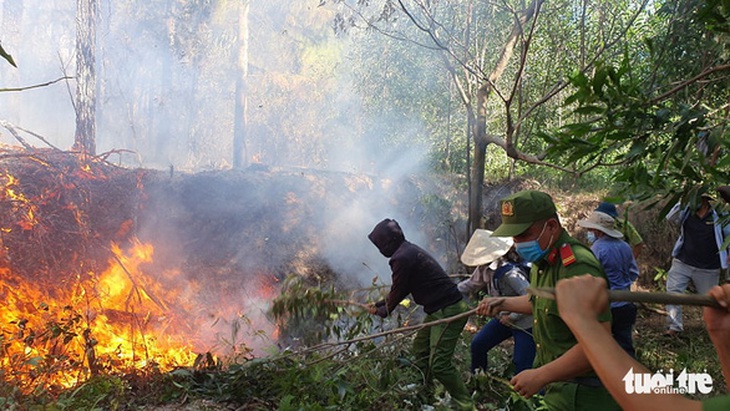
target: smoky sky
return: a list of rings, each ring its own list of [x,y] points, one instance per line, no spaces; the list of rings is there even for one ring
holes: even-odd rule
[[[96,68],[96,104],[97,152],[126,149],[132,152],[110,158],[125,165],[152,168],[174,168],[191,172],[231,167],[236,78],[241,77],[236,65],[237,49],[237,7],[218,2],[118,2],[98,1]],[[352,61],[347,59],[348,50],[354,48],[353,36],[335,36],[331,27],[331,15],[311,1],[293,3],[283,0],[250,5],[249,26],[246,161],[277,166],[297,166],[382,175],[387,172],[408,173],[418,166],[425,148],[402,151],[402,147],[386,142],[379,124],[400,127],[401,137],[425,133],[418,119],[366,118],[361,97],[353,90]],[[27,87],[75,75],[75,4],[61,1],[6,0],[2,8],[2,45],[14,56],[19,68],[0,64],[0,84],[4,87]],[[75,83],[72,78],[41,88],[20,92],[0,93],[0,119],[41,135],[59,148],[68,149],[73,143],[75,118],[72,100],[75,95]],[[2,143],[17,144],[7,131],[2,130]],[[34,145],[43,146],[42,142],[29,138]]]
[[[358,94],[349,53],[357,47],[355,35],[336,37],[332,30],[332,14],[317,7],[319,0],[251,2],[249,17],[246,161],[276,170],[308,169],[367,176],[373,182],[344,203],[324,196],[320,201],[340,204],[338,208],[326,207],[309,222],[319,230],[319,251],[335,272],[366,285],[375,276],[389,284],[391,274],[386,260],[366,238],[373,226],[384,218],[395,218],[402,226],[408,239],[444,258],[445,250],[434,249],[433,227],[428,227],[412,213],[427,190],[412,191],[414,198],[402,198],[403,191],[392,190],[408,178],[423,172],[429,147],[419,143],[427,132],[420,119],[375,113]],[[102,1],[98,2],[96,66],[96,131],[97,153],[119,150],[107,159],[124,166],[192,173],[231,169],[236,79],[242,75],[236,64],[238,11],[232,2],[174,1]],[[15,59],[18,69],[0,60],[0,87],[27,87],[75,75],[75,2],[55,0],[4,0],[0,9],[1,44]],[[18,92],[0,92],[0,120],[40,135],[57,148],[69,149],[74,142],[75,118],[73,103],[75,80],[69,78],[44,87]],[[19,144],[6,129],[0,129],[0,143]],[[41,148],[45,144],[21,130],[21,134],[33,145]],[[253,254],[242,245],[241,256]]]

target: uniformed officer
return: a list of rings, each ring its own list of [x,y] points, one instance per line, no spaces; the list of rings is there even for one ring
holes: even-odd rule
[[[488,297],[480,302],[477,314],[492,316],[501,311],[534,314],[533,334],[536,344],[536,357],[533,369],[525,370],[512,378],[511,383],[516,391],[527,398],[543,390],[545,402],[551,410],[567,411],[574,410],[616,410],[620,409],[593,371],[584,353],[573,334],[561,318],[554,300],[526,295],[515,297]],[[554,287],[560,279],[586,274],[606,279],[602,267],[590,250],[568,234],[560,223],[554,202],[547,193],[531,190],[516,193],[501,200],[502,223],[491,235],[513,237],[517,252],[527,261],[533,262],[530,283],[531,287]],[[610,310],[606,310],[597,318],[610,333]]]

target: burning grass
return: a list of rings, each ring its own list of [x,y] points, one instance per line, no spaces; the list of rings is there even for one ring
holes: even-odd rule
[[[152,260],[152,246],[135,240],[133,233],[135,211],[142,191],[140,184],[142,173],[118,168],[98,158],[52,150],[4,150],[0,154],[2,165],[0,176],[0,231],[2,235],[2,248],[0,252],[0,298],[3,308],[0,318],[0,379],[24,394],[47,388],[53,390],[72,386],[94,375],[117,372],[134,368],[157,367],[165,370],[181,364],[191,364],[195,357],[184,334],[167,332],[176,320],[166,300],[179,301],[167,292],[162,299],[160,283],[144,273],[140,266]]]
[[[277,324],[267,317],[271,302],[279,293],[280,281],[290,275],[325,282],[335,281],[335,274],[321,257],[323,220],[354,203],[361,191],[375,190],[379,198],[398,198],[377,185],[371,177],[303,170],[231,172],[211,172],[188,175],[149,170],[131,170],[108,163],[105,158],[28,147],[22,149],[0,148],[0,303],[4,308],[0,315],[0,400],[18,395],[42,398],[44,393],[52,397],[107,378],[121,378],[125,387],[138,386],[135,381],[174,370],[219,369],[222,363],[241,364],[275,346],[280,337]],[[120,384],[107,381],[95,387],[112,389]]]
[[[251,357],[253,335],[269,344],[276,338],[274,324],[265,321],[260,305],[276,293],[276,279],[264,270],[251,269],[246,273],[247,291],[241,285],[241,269],[221,263],[221,259],[198,253],[187,253],[188,259],[156,261],[158,249],[166,250],[169,256],[182,254],[170,237],[152,236],[146,240],[139,239],[139,219],[152,220],[149,213],[161,211],[151,205],[144,183],[160,181],[160,172],[118,168],[99,157],[51,150],[6,148],[0,151],[0,292],[0,381],[2,387],[24,395],[41,392],[54,393],[101,375],[134,375],[168,371],[181,367],[194,367],[211,361],[199,361],[211,352],[238,357]],[[206,242],[205,238],[189,235],[193,240]],[[193,226],[194,218],[181,225]]]

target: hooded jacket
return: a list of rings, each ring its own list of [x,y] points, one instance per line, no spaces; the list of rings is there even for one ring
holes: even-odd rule
[[[418,246],[406,240],[401,228],[395,220],[385,219],[376,225],[368,237],[384,256],[390,258],[389,262],[392,272],[392,283],[390,291],[386,299],[377,303],[378,315],[384,318],[388,316],[408,294],[412,295],[413,300],[418,304],[423,306],[426,313],[431,314],[443,308],[459,302],[463,297],[456,285],[448,276],[436,260],[424,250]]]

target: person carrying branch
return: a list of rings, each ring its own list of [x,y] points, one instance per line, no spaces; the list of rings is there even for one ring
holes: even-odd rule
[[[406,240],[403,232],[397,221],[390,219],[385,219],[374,227],[368,238],[389,261],[392,272],[392,284],[389,293],[385,299],[370,306],[370,313],[385,318],[410,294],[415,302],[423,307],[426,314],[424,322],[431,322],[455,316],[467,311],[468,307],[456,285],[432,256],[422,248]],[[440,381],[452,397],[456,409],[473,410],[474,405],[466,386],[453,362],[454,352],[468,318],[466,316],[457,320],[443,323],[420,329],[413,340],[412,352],[415,358],[415,363],[424,374],[427,390],[431,391],[433,377]]]
[[[730,395],[718,396],[701,401],[695,401],[678,394],[649,392],[643,393],[629,393],[627,387],[627,377],[629,373],[642,375],[650,374],[647,368],[628,355],[611,337],[609,331],[597,320],[608,305],[608,295],[604,279],[588,276],[580,276],[559,281],[556,288],[556,297],[559,313],[583,347],[585,354],[596,373],[612,395],[624,410],[699,411],[725,411],[730,409]],[[703,307],[703,316],[708,332],[717,352],[728,391],[730,388],[730,283],[721,286],[716,285],[707,293],[716,300],[722,308]]]
[[[529,282],[530,266],[515,252],[512,239],[508,237],[493,237],[490,230],[476,229],[461,256],[461,262],[468,266],[476,267],[471,277],[458,283],[457,287],[467,297],[482,292],[492,296],[514,296],[525,295]],[[532,335],[533,316],[519,313],[502,312],[486,324],[473,338],[471,344],[471,372],[487,371],[489,350],[511,337],[514,341],[513,362],[516,374],[532,367],[535,355],[535,345]]]
[[[561,317],[554,300],[535,296],[524,295],[515,297],[488,297],[481,301],[476,314],[493,316],[502,311],[517,312],[534,315],[533,334],[536,345],[536,356],[533,369],[524,370],[509,381],[517,392],[528,399],[543,389],[545,402],[549,410],[567,411],[576,410],[619,410],[618,404],[613,400],[592,369],[581,346]],[[605,279],[605,275],[599,262],[588,248],[569,235],[561,225],[554,202],[548,194],[538,191],[528,190],[516,193],[501,200],[500,207],[502,222],[492,235],[512,237],[517,251],[524,259],[532,263],[530,284],[532,288],[553,287],[561,279],[587,274]],[[610,334],[611,312],[606,308],[597,316],[601,326]]]

